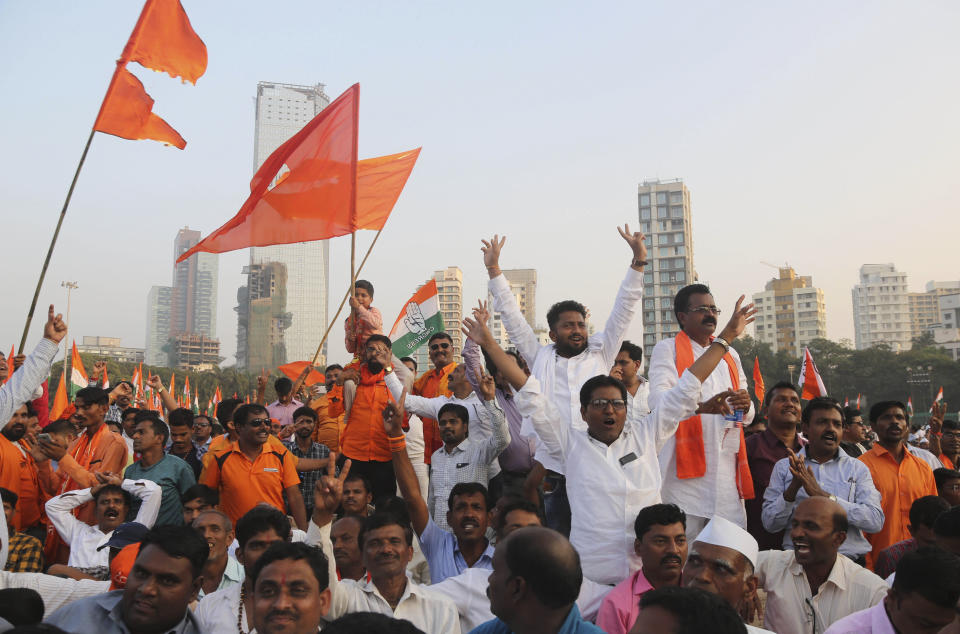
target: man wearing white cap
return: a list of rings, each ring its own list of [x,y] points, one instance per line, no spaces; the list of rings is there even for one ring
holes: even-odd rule
[[[689,549],[687,562],[683,570],[682,579],[683,586],[698,588],[722,597],[740,613],[756,599],[757,579],[754,573],[758,558],[758,543],[745,529],[721,517],[713,517],[698,535]],[[763,633],[767,631],[746,624],[747,633]]]

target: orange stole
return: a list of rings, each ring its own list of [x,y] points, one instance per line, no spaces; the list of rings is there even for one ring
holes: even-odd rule
[[[676,434],[676,455],[677,475],[678,479],[690,479],[704,476],[706,471],[705,453],[701,419],[699,415],[695,415],[680,422]],[[741,499],[753,499],[755,495],[751,474],[749,468],[742,424],[737,424],[741,442],[737,454],[737,487]],[[675,337],[676,359],[676,367],[680,377],[694,362],[692,347],[689,337],[682,331]],[[728,351],[723,358],[727,365],[733,390],[739,390],[739,373],[735,362]]]

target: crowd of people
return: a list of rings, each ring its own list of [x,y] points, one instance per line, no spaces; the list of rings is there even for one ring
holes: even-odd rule
[[[754,632],[792,634],[960,632],[960,426],[935,405],[921,443],[912,443],[908,407],[895,400],[877,400],[865,414],[824,396],[804,402],[796,385],[780,380],[755,403],[733,342],[753,320],[755,309],[740,297],[725,323],[708,287],[697,283],[679,289],[672,304],[680,331],[650,350],[648,377],[643,376],[644,350],[624,338],[641,307],[647,252],[644,235],[618,228],[630,252],[629,264],[602,332],[590,334],[587,308],[575,300],[559,301],[546,313],[551,343],[543,345],[526,321],[499,266],[505,237],[481,242],[492,306],[481,301],[462,322],[461,363],[449,333],[437,332],[426,342],[432,367],[419,370],[413,358],[394,356],[370,282],[357,280],[343,334],[352,361],[323,368],[324,381],[309,385],[310,367],[296,380],[275,380],[276,402],[266,403],[267,376],[261,375],[253,402],[223,399],[212,418],[179,407],[156,375],[147,381],[163,402],[163,412],[142,408],[128,380],[107,389],[94,383],[76,393],[68,419],[45,421],[44,384],[67,328],[51,306],[43,338],[0,388],[0,632],[166,633],[459,632],[536,634]],[[503,350],[488,327],[492,310],[499,314],[512,346]]]

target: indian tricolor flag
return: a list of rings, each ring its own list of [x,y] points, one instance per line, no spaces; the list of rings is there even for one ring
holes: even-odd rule
[[[75,340],[72,344],[71,361],[71,365],[70,388],[71,396],[79,390],[87,387],[89,383],[88,377],[83,366],[82,360],[76,347]]]
[[[404,306],[392,328],[389,336],[393,344],[392,349],[393,354],[398,357],[410,356],[435,333],[444,331],[443,317],[439,311],[438,294],[436,280],[431,280],[419,289]]]
[[[929,412],[933,412],[933,408],[942,401],[944,396],[943,393],[943,387],[941,386],[932,404]]]

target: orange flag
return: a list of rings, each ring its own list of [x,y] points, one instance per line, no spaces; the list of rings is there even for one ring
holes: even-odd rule
[[[800,384],[802,388],[802,393],[801,398],[806,400],[822,396],[827,396],[827,391],[809,350],[806,346],[804,349],[804,358],[800,378]]]
[[[12,346],[9,354],[6,359],[7,371],[7,377],[4,383],[9,380],[13,375],[15,371],[14,362],[15,350],[15,346]]]
[[[207,64],[207,51],[203,42],[195,32],[179,0],[147,0],[121,57],[122,62],[134,61],[149,69],[167,73],[172,77],[181,77],[195,85],[197,79],[204,74]]]
[[[762,405],[765,397],[765,390],[764,381],[760,369],[758,357],[755,357],[755,361],[753,371],[754,391],[760,405]]]
[[[296,381],[307,366],[309,362],[305,361],[298,361],[278,366],[278,370],[293,381]],[[318,383],[325,383],[325,378],[323,374],[315,370],[312,370],[307,376],[304,383],[308,387]]]
[[[158,141],[183,149],[187,143],[179,133],[152,111],[154,101],[146,92],[141,82],[119,63],[94,125],[95,130],[131,140],[149,139]]]
[[[60,420],[69,404],[66,388],[66,376],[64,371],[61,377],[50,412],[50,421]]]
[[[252,246],[265,246],[326,239],[348,234],[360,229],[378,229],[382,228],[402,190],[419,155],[420,149],[360,161],[356,160],[358,123],[359,84],[346,91],[271,155],[263,164],[251,181],[251,193],[237,215],[178,258],[179,262],[200,251],[219,253]],[[285,164],[290,169],[281,173]]]

